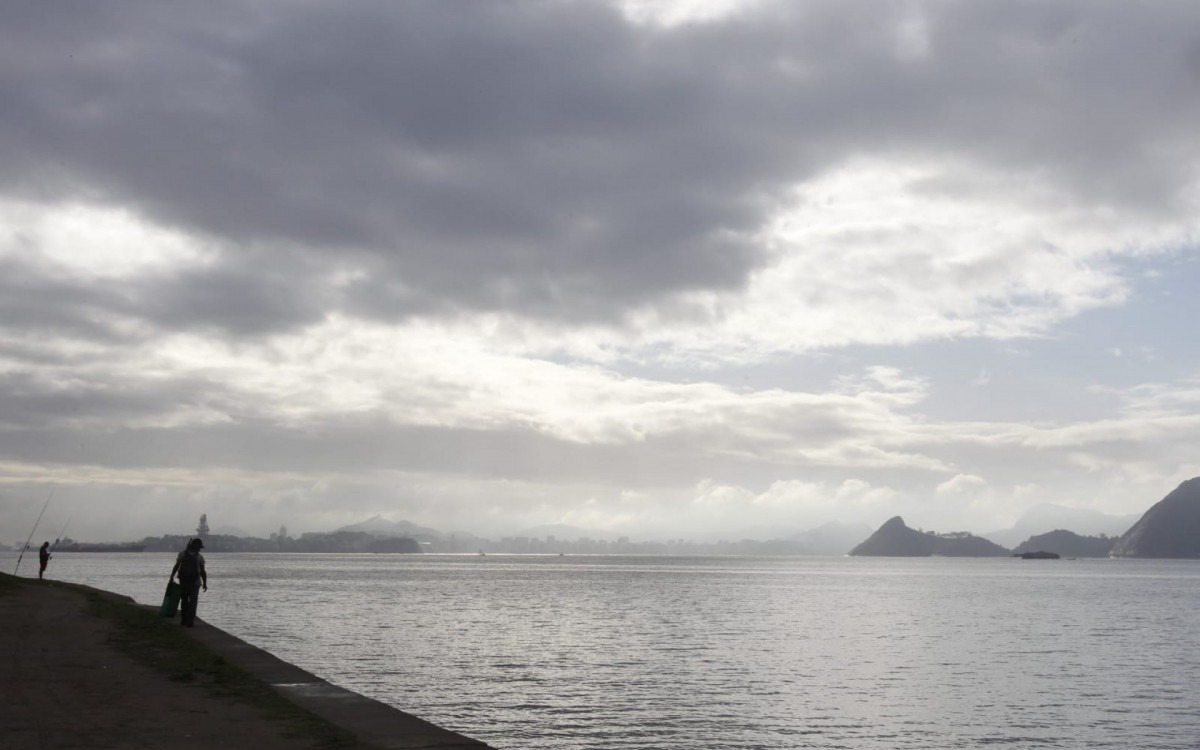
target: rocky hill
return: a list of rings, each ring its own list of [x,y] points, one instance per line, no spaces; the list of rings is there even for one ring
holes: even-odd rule
[[[1183,482],[1173,491],[1149,509],[1134,526],[1118,539],[1110,554],[1115,557],[1164,558],[1200,558],[1200,478],[1193,478]]]
[[[1082,536],[1107,536],[1114,539],[1128,530],[1138,519],[1140,514],[1124,515],[1111,515],[1091,510],[1048,503],[1044,503],[1028,508],[1012,528],[982,533],[981,535],[1002,546],[1014,547],[1032,536],[1044,534],[1056,530],[1068,529]]]
[[[376,537],[409,537],[423,541],[435,540],[441,538],[442,534],[434,529],[417,525],[406,520],[398,521],[391,521],[378,515],[376,515],[364,521],[338,528],[334,532],[357,532],[366,533]]]
[[[1108,536],[1082,536],[1071,531],[1061,529],[1042,534],[1032,536],[1013,550],[1013,554],[1018,555],[1026,553],[1043,551],[1056,553],[1063,557],[1108,557],[1116,539]]]
[[[848,553],[853,556],[895,556],[900,557],[945,556],[972,557],[1005,556],[1010,554],[1008,550],[986,539],[966,533],[938,534],[915,530],[907,527],[902,518],[897,516],[886,522],[868,538]]]

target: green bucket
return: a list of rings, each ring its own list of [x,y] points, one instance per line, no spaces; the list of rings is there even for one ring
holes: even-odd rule
[[[178,610],[181,597],[181,585],[171,580],[167,586],[160,610],[160,615],[165,618],[169,618],[174,617]]]

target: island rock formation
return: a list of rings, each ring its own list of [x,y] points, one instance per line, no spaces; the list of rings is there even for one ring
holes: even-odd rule
[[[852,556],[886,556],[905,557],[938,556],[976,557],[1009,556],[1008,550],[986,539],[965,532],[938,534],[908,528],[900,516],[896,516],[886,522],[868,538],[848,553]]]
[[[1013,550],[1014,555],[1021,555],[1028,552],[1049,551],[1065,557],[1091,557],[1104,558],[1108,557],[1115,541],[1114,537],[1100,536],[1083,536],[1071,531],[1060,529],[1046,533],[1032,536]]]
[[[1117,541],[1110,553],[1112,557],[1163,558],[1200,558],[1200,478],[1193,478],[1183,482],[1173,491],[1153,506],[1123,535]]]

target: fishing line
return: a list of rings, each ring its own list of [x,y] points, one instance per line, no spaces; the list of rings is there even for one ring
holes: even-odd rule
[[[40,514],[35,522],[34,526],[27,540],[20,553],[13,576],[17,575],[18,570],[23,557],[24,552],[28,549],[30,542],[41,520],[56,489],[52,488]]]
[[[70,523],[71,517],[67,517],[69,518],[60,531],[53,544],[51,545],[50,550],[52,551],[56,549],[57,545],[62,539],[66,529]]]

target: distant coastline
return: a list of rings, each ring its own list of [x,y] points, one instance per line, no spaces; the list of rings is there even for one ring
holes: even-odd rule
[[[867,526],[834,523],[781,538],[724,540],[709,542],[675,539],[664,541],[635,541],[623,536],[612,540],[581,535],[572,540],[560,535],[580,530],[565,526],[545,527],[545,536],[517,535],[495,541],[467,533],[445,533],[405,521],[395,522],[378,517],[333,531],[288,536],[285,528],[267,538],[208,533],[206,517],[202,515],[196,535],[204,539],[206,552],[330,553],[467,553],[713,556],[792,556],[815,555],[888,556],[953,556],[966,557],[1020,555],[1030,552],[1049,552],[1068,557],[1106,557],[1111,556],[1185,558],[1200,558],[1200,477],[1186,481],[1151,508],[1128,530],[1114,537],[1102,532],[1084,536],[1055,523],[1055,529],[1032,533],[1014,547],[965,531],[938,533],[909,528],[899,516],[893,517],[872,533]],[[62,538],[54,549],[61,552],[175,552],[185,547],[190,535],[149,536],[139,542],[89,543]]]
[[[75,542],[68,545],[60,545],[54,548],[54,553],[85,552],[142,552],[146,550],[146,544],[130,543],[83,543]]]
[[[276,536],[269,539],[213,534],[204,535],[205,552],[310,553],[349,553],[357,552],[380,553],[419,553],[423,551],[420,543],[410,537],[391,537],[383,538],[362,532],[334,532],[327,534],[306,534],[298,538]],[[160,537],[147,537],[139,542],[105,543],[82,542],[67,538],[60,541],[53,551],[57,552],[177,552],[185,547],[191,535],[165,535]]]

